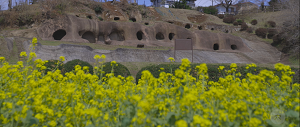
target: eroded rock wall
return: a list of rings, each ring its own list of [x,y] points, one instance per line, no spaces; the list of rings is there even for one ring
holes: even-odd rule
[[[164,46],[173,47],[175,39],[192,39],[194,47],[194,49],[217,50],[238,51],[247,52],[251,51],[243,42],[241,38],[224,33],[214,33],[207,31],[200,31],[202,30],[193,31],[189,29],[172,24],[164,22],[156,22],[153,24],[146,25],[142,23],[132,22],[104,22],[95,20],[85,19],[79,18],[75,16],[66,16],[62,18],[50,20],[37,30],[39,36],[44,40],[54,40],[57,38],[53,36],[56,31],[65,31],[66,35],[59,40],[64,41],[69,41],[81,43],[102,43],[114,45],[122,45],[135,46],[138,44],[143,44],[146,46]],[[216,44],[219,48],[215,48]]]

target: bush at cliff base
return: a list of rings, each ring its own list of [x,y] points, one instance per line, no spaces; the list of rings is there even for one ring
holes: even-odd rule
[[[257,74],[247,73],[245,78],[241,78],[241,73],[238,72],[236,64],[231,64],[230,69],[225,72],[223,65],[217,69],[224,74],[217,81],[209,81],[208,70],[206,64],[200,64],[194,68],[197,70],[197,77],[190,76],[190,71],[191,67],[188,59],[182,59],[182,63],[178,69],[174,70],[174,74],[168,73],[161,71],[159,77],[155,78],[150,72],[146,70],[142,72],[142,76],[138,83],[133,83],[134,79],[131,75],[125,78],[121,76],[116,77],[111,74],[106,74],[99,78],[98,75],[102,71],[100,66],[94,69],[94,74],[87,73],[81,66],[77,65],[74,71],[65,73],[64,77],[59,69],[44,75],[45,68],[45,62],[39,59],[32,61],[36,56],[32,49],[29,55],[23,51],[20,55],[28,59],[25,61],[19,61],[17,65],[12,65],[6,62],[4,57],[0,57],[0,126],[6,127],[9,126],[35,126],[39,127],[46,126],[54,127],[59,126],[65,127],[102,126],[133,126],[137,127],[144,126],[152,126],[159,127],[166,126],[189,127],[224,126],[228,127],[233,126],[247,126],[251,127],[266,126],[287,126],[292,127],[299,126],[299,84],[292,81],[293,73],[288,65],[279,64],[275,64],[275,69],[282,75],[276,75],[273,71],[262,70]],[[94,59],[102,61],[105,57],[96,55]],[[37,41],[35,37],[32,42],[33,49]],[[246,67],[249,69],[257,65],[251,64]],[[60,62],[64,62],[64,57],[60,57]],[[207,85],[211,85],[210,90],[206,90]],[[286,119],[280,119],[276,116],[282,116]],[[116,62],[112,61],[112,66],[115,66]]]

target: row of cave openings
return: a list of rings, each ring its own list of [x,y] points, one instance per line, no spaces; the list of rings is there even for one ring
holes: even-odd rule
[[[124,41],[125,39],[124,35],[123,37],[123,32],[121,31],[114,30],[109,36],[111,40]],[[87,31],[82,34],[78,33],[80,34],[78,35],[82,35],[82,38],[87,40],[92,43],[95,43],[95,37],[93,33],[89,31]],[[54,40],[60,40],[66,35],[66,31],[62,29],[59,29],[53,33],[53,36]],[[137,39],[140,40],[144,40],[145,38],[145,36],[143,32],[142,31],[138,31],[136,34]],[[156,35],[156,39],[159,40],[164,40],[165,38],[163,33],[159,32]],[[169,40],[172,40],[174,38],[175,34],[173,33],[169,33]],[[104,41],[104,36],[100,34],[98,40],[100,41]]]
[[[111,40],[123,41],[126,39],[122,35],[121,31],[113,31],[109,36]],[[59,29],[53,33],[53,36],[54,40],[60,40],[66,35],[66,31],[61,29]],[[91,43],[95,43],[95,38],[93,33],[89,31],[86,32],[82,34],[82,38],[87,40]],[[143,40],[145,37],[144,38],[144,33],[142,31],[138,31],[136,34],[137,39],[139,40]],[[159,31],[156,35],[156,39],[159,40],[163,40],[165,39],[163,34],[160,32]],[[215,43],[213,46],[214,51],[215,50],[219,50],[219,44]],[[175,34],[173,33],[169,33],[169,40],[172,40],[174,38]],[[237,46],[233,44],[231,46],[232,51],[233,50],[237,50]],[[104,41],[104,39],[103,35],[100,35],[98,39],[100,41]]]
[[[219,44],[214,44],[213,47],[214,50],[219,50]],[[231,47],[232,50],[237,50],[237,46],[234,44],[232,44]]]

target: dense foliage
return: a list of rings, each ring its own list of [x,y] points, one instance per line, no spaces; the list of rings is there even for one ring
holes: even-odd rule
[[[173,8],[184,9],[191,9],[191,8],[188,4],[187,6],[187,1],[185,0],[178,0],[180,1],[176,1],[175,0],[174,5],[170,6]]]
[[[0,126],[6,127],[9,126],[48,126],[52,127],[61,126],[63,127],[86,126],[92,127],[97,126],[108,126],[112,127],[127,126],[142,127],[151,126],[160,127],[164,126],[185,127],[234,126],[249,126],[253,127],[264,126],[285,126],[294,127],[299,125],[299,115],[300,107],[299,105],[300,87],[298,83],[294,83],[292,78],[294,74],[290,67],[279,63],[274,65],[276,72],[265,70],[259,72],[253,73],[252,68],[256,68],[256,64],[250,64],[244,69],[248,70],[247,74],[240,73],[237,65],[233,63],[227,68],[220,66],[217,70],[221,73],[221,77],[215,77],[216,82],[209,80],[208,69],[206,64],[201,64],[196,66],[192,74],[198,76],[192,77],[190,69],[192,68],[188,59],[182,59],[182,62],[178,69],[174,70],[174,74],[164,72],[162,68],[157,79],[147,70],[143,71],[141,78],[137,83],[133,83],[134,79],[131,75],[126,78],[121,76],[116,77],[112,74],[108,74],[98,77],[98,74],[102,72],[103,65],[101,63],[106,57],[97,55],[94,57],[97,62],[94,74],[87,73],[87,71],[79,65],[75,65],[75,71],[62,75],[60,70],[43,74],[46,62],[39,59],[32,61],[37,55],[31,51],[28,57],[26,52],[22,52],[19,56],[27,58],[25,66],[21,60],[16,65],[12,65],[6,62],[4,57],[0,57]],[[277,120],[277,116],[281,114],[285,116],[285,120]],[[33,49],[37,42],[35,37],[32,42]],[[60,56],[59,64],[64,61],[64,57]],[[116,61],[111,61],[112,66],[116,66]],[[171,61],[175,60],[171,57]],[[243,74],[245,78],[241,77]]]
[[[246,31],[246,32],[251,33],[253,33],[253,29],[250,27],[248,27]]]
[[[90,74],[93,74],[93,66],[87,62],[77,59],[69,61],[65,64],[64,65],[62,71],[64,73],[73,71],[76,69],[74,69],[76,65],[79,65],[85,69],[83,70],[87,70]]]
[[[63,63],[58,64],[59,62],[59,60],[49,60],[43,65],[48,69],[45,69],[45,73],[46,75],[48,71],[55,71],[57,69],[62,70],[63,66]]]
[[[221,20],[222,19],[225,17],[224,14],[218,14],[218,16]]]
[[[268,34],[268,29],[264,28],[259,28],[255,30],[255,34],[259,37],[264,38],[266,38],[267,32]]]
[[[213,6],[205,7],[199,7],[201,6],[197,7],[198,12],[199,11],[202,11],[204,13],[213,15],[217,15],[218,13],[218,9],[215,9],[217,8]],[[224,15],[219,14],[218,17],[222,19],[224,18]]]
[[[114,76],[118,76],[119,75],[123,77],[127,77],[131,75],[127,67],[123,65],[120,63],[116,63],[115,66],[112,66],[111,62],[107,62],[102,65],[104,65],[103,67],[104,75],[111,73],[113,70]]]
[[[244,31],[247,30],[248,26],[244,21],[241,26],[241,27],[240,31]]]
[[[241,24],[245,21],[241,19],[236,19],[236,22],[238,22],[238,25],[243,25]]]
[[[251,22],[252,25],[256,25],[258,23],[256,19],[253,19]]]
[[[273,37],[274,36],[279,33],[278,32],[276,29],[268,29],[268,33],[267,37],[268,39],[272,39]]]
[[[267,23],[269,27],[276,27],[276,23],[273,21],[268,21]]]
[[[239,23],[235,21],[236,22],[233,22],[234,27],[235,26],[238,26],[239,24]]]
[[[223,17],[223,22],[228,23],[232,23],[236,20],[235,19],[234,17],[230,15],[226,15],[224,19]]]
[[[158,65],[152,65],[144,67],[140,70],[139,71],[136,76],[136,81],[137,83],[139,79],[141,79],[143,70],[144,71],[147,70],[156,78],[158,78],[159,77],[161,72],[163,71],[163,72],[175,74],[175,72],[174,70],[178,69],[180,66],[180,64],[160,64]],[[246,78],[247,74],[247,73],[251,72],[254,74],[258,74],[260,71],[265,70],[273,71],[275,73],[276,71],[275,69],[271,69],[264,67],[254,67],[250,68],[246,66],[240,66],[235,69],[240,73],[241,73],[241,78]],[[222,73],[218,70],[219,65],[213,65],[209,64],[211,65],[205,65],[207,66],[208,74],[208,80],[211,81],[218,82],[220,76],[221,77],[222,77]],[[194,77],[197,77],[196,69],[194,68],[199,64],[190,64],[191,68],[190,75]],[[300,83],[299,75],[295,75],[297,76],[293,77],[293,81]],[[222,65],[224,67],[223,70],[230,70],[230,65],[224,65],[226,64]],[[291,68],[293,72],[294,71],[298,71],[300,69],[295,68]],[[280,73],[276,73],[278,75],[280,75]]]

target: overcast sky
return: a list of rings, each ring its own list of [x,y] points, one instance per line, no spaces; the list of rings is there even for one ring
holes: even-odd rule
[[[212,4],[211,0],[199,0],[195,1],[196,6],[211,6]],[[8,0],[0,0],[1,10],[7,10],[8,8]],[[137,0],[137,1],[139,5],[143,5],[145,1],[146,6],[150,6],[151,4],[150,0]],[[13,7],[17,1],[19,3],[21,1],[21,2],[26,0],[13,0],[12,0],[13,2]],[[214,1],[213,5],[215,5],[219,3],[215,3]],[[254,1],[252,0],[247,0],[250,1]],[[109,0],[107,1],[111,1],[113,0]],[[268,1],[270,0],[265,0]],[[266,3],[265,6],[267,3],[266,1]],[[118,1],[120,0],[116,0]]]

